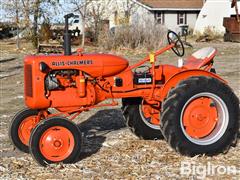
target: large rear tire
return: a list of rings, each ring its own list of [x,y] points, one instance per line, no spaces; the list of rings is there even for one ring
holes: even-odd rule
[[[157,124],[152,124],[149,119],[150,118],[146,118],[142,110],[142,99],[140,98],[125,98],[127,99],[123,99],[122,105],[123,103],[122,110],[125,124],[131,131],[133,133],[141,139],[150,140],[163,139],[163,137],[160,130],[159,123]]]
[[[240,123],[239,114],[239,101],[237,97],[227,85],[216,79],[209,77],[201,77],[193,77],[182,81],[173,89],[169,92],[167,97],[163,103],[160,124],[163,135],[172,148],[183,155],[193,156],[199,154],[213,155],[228,151],[231,146],[236,144]]]

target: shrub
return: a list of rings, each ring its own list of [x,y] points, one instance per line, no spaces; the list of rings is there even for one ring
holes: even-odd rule
[[[212,26],[207,26],[209,27],[206,27],[202,33],[200,32],[195,32],[195,35],[194,35],[196,39],[201,39],[203,37],[207,37],[211,40],[213,40],[218,39],[223,37],[223,34],[216,29],[216,28]]]
[[[45,42],[47,42],[48,43],[51,38],[52,40],[52,36],[54,35],[52,35],[50,23],[46,22],[43,22],[41,25],[41,27],[39,31],[39,40]]]
[[[128,25],[116,27],[108,32],[104,33],[100,33],[99,39],[98,41],[100,46],[107,50],[120,48],[122,47],[134,49],[139,48],[146,48],[149,50],[157,49],[161,46],[166,43],[166,38],[167,30],[164,26],[157,24],[150,24],[149,22],[149,25],[142,25],[138,24],[132,25]]]

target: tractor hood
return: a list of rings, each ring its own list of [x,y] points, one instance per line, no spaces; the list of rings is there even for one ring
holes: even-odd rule
[[[86,73],[92,77],[104,77],[113,76],[121,72],[127,68],[128,66],[128,61],[124,58],[108,54],[82,54],[80,55],[76,55],[66,56],[62,55],[34,56],[27,56],[25,59],[25,64],[31,64],[32,66],[39,67],[41,63],[45,63],[51,70],[68,69],[76,69],[82,71]]]

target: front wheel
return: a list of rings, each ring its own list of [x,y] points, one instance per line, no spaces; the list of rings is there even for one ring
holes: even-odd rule
[[[239,100],[229,87],[222,82],[216,79],[208,77],[193,77],[186,80],[181,81],[178,86],[170,91],[167,98],[163,103],[161,121],[161,128],[165,138],[172,148],[184,155],[192,156],[200,154],[214,155],[223,152],[227,152],[231,145],[235,144],[237,141],[237,137],[240,123],[239,116]]]
[[[52,163],[57,163],[61,162],[66,163],[74,163],[78,159],[81,148],[81,133],[77,125],[65,118],[59,117],[54,117],[47,119],[38,124],[31,134],[29,144],[30,152],[32,156],[40,165],[45,166]]]
[[[38,117],[39,112],[40,111],[26,108],[20,111],[15,115],[10,124],[9,129],[9,136],[12,143],[17,149],[23,152],[28,153],[29,151],[28,145],[31,132],[35,127],[40,120],[39,115]]]

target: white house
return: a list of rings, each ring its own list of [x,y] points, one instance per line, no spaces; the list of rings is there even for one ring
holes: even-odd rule
[[[225,31],[225,29],[223,25],[223,18],[226,17],[230,17],[230,15],[236,14],[235,9],[236,8],[231,8],[231,0],[207,0],[202,9],[196,22],[194,33],[202,33],[204,32],[206,28],[210,28],[215,31],[219,33],[224,33]],[[238,2],[238,7],[240,6],[240,2]]]
[[[143,24],[151,22],[160,24],[165,25],[169,29],[176,31],[179,31],[179,26],[184,25],[188,25],[190,29],[194,29],[196,21],[201,10],[206,0],[115,0],[109,7],[110,16],[108,16],[110,28],[124,24],[128,23],[130,24],[139,23]]]
[[[119,26],[136,24],[147,27],[150,23],[156,24],[160,24],[171,30],[178,32],[180,31],[180,25],[188,25],[189,29],[193,30],[195,26],[196,21],[201,10],[206,0],[93,0],[91,4],[87,7],[91,10],[93,6],[97,10],[104,9],[105,14],[102,15],[102,19],[109,21],[109,29]],[[82,32],[81,18],[76,18],[72,23],[72,27],[69,29],[79,26]],[[76,22],[76,25],[73,24]]]

